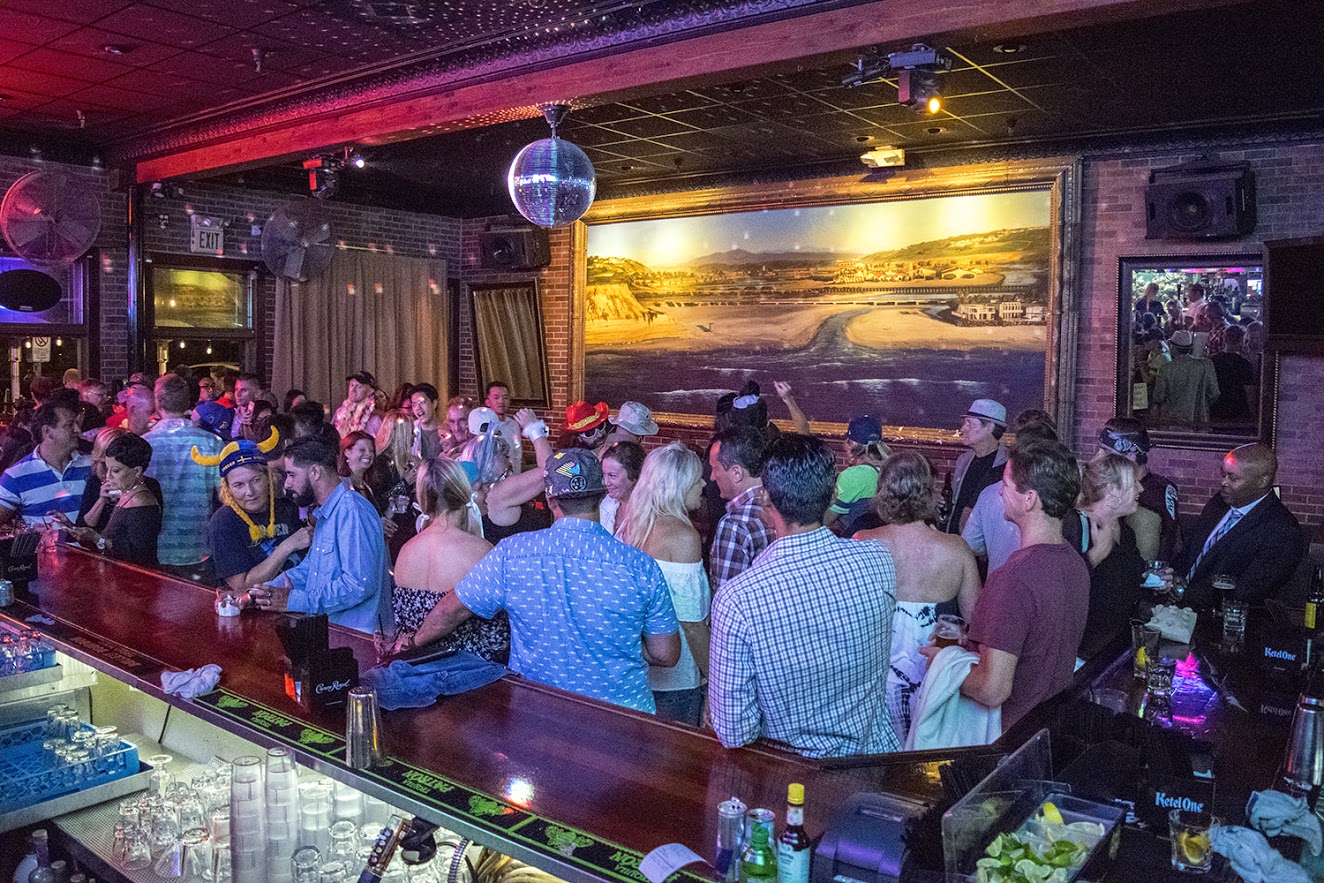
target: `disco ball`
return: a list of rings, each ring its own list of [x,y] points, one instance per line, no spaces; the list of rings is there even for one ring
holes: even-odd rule
[[[545,227],[555,227],[569,224],[582,217],[592,204],[596,188],[595,172],[589,157],[577,145],[554,136],[528,144],[515,157],[508,174],[508,191],[515,206],[522,216],[533,223]]]

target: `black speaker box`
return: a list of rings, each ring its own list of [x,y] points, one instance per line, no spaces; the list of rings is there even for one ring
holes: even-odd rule
[[[40,312],[50,309],[58,303],[62,296],[62,288],[58,280],[38,270],[21,268],[0,273],[0,307],[10,310],[25,312]]]
[[[1147,239],[1196,240],[1230,238],[1250,234],[1254,230],[1256,210],[1253,178],[1249,170],[1240,166],[1204,167],[1181,166],[1153,172],[1146,194]]]
[[[485,269],[510,270],[529,270],[548,266],[551,262],[550,244],[547,230],[536,227],[493,228],[480,233],[481,267]]]

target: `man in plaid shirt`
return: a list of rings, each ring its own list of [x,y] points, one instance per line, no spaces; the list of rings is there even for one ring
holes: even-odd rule
[[[785,435],[770,445],[762,472],[776,539],[749,568],[726,584],[713,601],[710,670],[711,720],[719,739],[727,747],[741,746],[763,737],[809,757],[900,751],[886,705],[892,618],[895,602],[895,572],[891,555],[881,544],[838,538],[821,523],[834,495],[835,467],[833,454],[822,440],[802,435]]]
[[[711,548],[710,563],[710,584],[715,595],[723,584],[747,569],[775,537],[764,517],[761,474],[764,443],[763,436],[753,428],[741,427],[717,433],[709,452],[711,475],[723,499],[727,500],[726,513],[718,522]]]

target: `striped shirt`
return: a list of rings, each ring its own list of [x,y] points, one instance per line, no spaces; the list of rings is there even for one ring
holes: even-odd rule
[[[187,566],[202,562],[210,555],[207,539],[214,494],[219,485],[219,469],[215,466],[203,467],[191,459],[191,450],[195,445],[203,455],[217,455],[223,443],[217,436],[193,425],[188,418],[165,418],[142,437],[152,445],[152,458],[146,474],[157,479],[161,485],[164,502],[163,523],[158,546],[158,561],[164,565]]]
[[[0,477],[0,505],[11,511],[17,511],[31,528],[47,525],[47,512],[58,511],[68,515],[71,521],[76,522],[86,482],[91,472],[91,458],[87,455],[75,452],[61,473],[40,457],[39,448],[7,468]]]

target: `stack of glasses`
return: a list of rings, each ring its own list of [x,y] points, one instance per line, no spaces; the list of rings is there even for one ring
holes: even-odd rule
[[[266,850],[266,800],[262,760],[253,756],[243,756],[235,759],[232,771],[230,805],[230,828],[232,871],[233,883],[264,883],[267,875]]]
[[[55,650],[53,646],[46,642],[36,630],[24,629],[16,636],[12,634],[4,634],[0,639],[0,677],[44,669],[54,665]]]
[[[277,747],[267,751],[265,791],[267,836],[267,879],[272,883],[291,883],[291,859],[299,843],[300,824],[298,774],[292,754],[287,748]]]

